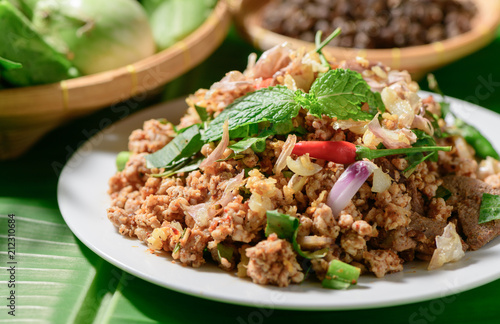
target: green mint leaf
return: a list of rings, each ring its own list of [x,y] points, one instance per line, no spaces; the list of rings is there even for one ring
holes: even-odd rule
[[[266,146],[266,140],[269,136],[273,135],[273,131],[267,130],[261,133],[255,137],[247,137],[240,141],[227,147],[233,150],[234,154],[238,154],[242,152],[251,147],[253,151],[259,153],[264,151]]]
[[[486,223],[491,221],[500,219],[500,196],[487,193],[483,193],[482,197],[482,201],[480,207],[480,213],[478,221],[479,224]]]
[[[218,140],[222,137],[222,126],[227,118],[229,121],[230,138],[239,138],[253,135],[259,123],[268,122],[276,128],[281,131],[280,125],[289,124],[291,119],[298,115],[301,106],[294,100],[294,92],[283,86],[278,86],[260,89],[236,100],[220,113],[215,119],[211,121],[202,138],[206,142],[210,142]]]
[[[210,116],[207,111],[206,108],[196,105],[194,105],[194,107],[202,122],[208,121],[210,118]]]
[[[351,119],[356,121],[363,120],[371,120],[376,112],[375,109],[386,110],[379,93],[372,92],[369,86],[359,73],[355,71],[342,69],[336,69],[327,72],[317,79],[316,79],[311,88],[309,94],[301,94],[296,92],[296,100],[302,104],[304,108],[308,109],[309,113],[319,118],[323,115],[331,117],[336,117],[340,120],[346,120]],[[362,103],[368,103],[372,110],[368,112],[361,110]]]
[[[275,233],[279,238],[288,240],[292,245],[296,253],[305,258],[311,259],[324,257],[326,255],[328,248],[327,248],[312,252],[308,251],[303,251],[298,243],[296,239],[297,237],[298,229],[300,225],[299,219],[285,214],[280,213],[275,210],[266,212],[267,220],[267,225],[265,229],[265,234],[267,238],[271,233]]]
[[[184,129],[170,142],[163,148],[156,152],[146,156],[147,168],[161,168],[166,167],[184,158],[188,158],[200,151],[204,143],[201,139],[200,126],[196,124]]]

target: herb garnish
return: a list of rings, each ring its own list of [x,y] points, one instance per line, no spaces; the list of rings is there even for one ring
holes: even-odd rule
[[[200,127],[197,123],[182,130],[174,139],[161,149],[156,152],[146,156],[147,166],[149,168],[166,168],[165,172],[178,166],[178,162],[182,159],[186,159],[199,152],[204,144],[204,143],[201,139]]]
[[[450,108],[450,103],[445,101],[446,99],[444,94],[440,88],[434,75],[430,73],[427,77],[429,88],[442,96],[442,102],[440,102],[442,115],[443,118],[450,115],[454,121],[454,126],[447,129],[447,135],[455,135],[462,136],[468,144],[472,146],[475,151],[477,156],[483,159],[490,156],[500,161],[500,156],[496,151],[491,143],[473,126],[468,124],[454,115]]]
[[[267,218],[267,225],[265,231],[266,237],[275,232],[279,238],[287,240],[292,243],[294,250],[302,257],[310,259],[321,258],[325,256],[329,248],[325,248],[317,251],[312,252],[308,251],[303,251],[298,243],[296,239],[297,237],[298,229],[300,225],[299,219],[285,214],[280,213],[275,210],[266,212]]]
[[[345,120],[371,120],[378,109],[383,112],[385,108],[379,93],[372,92],[369,86],[357,71],[338,69],[328,71],[319,78],[315,80],[309,93],[305,93],[301,90],[293,91],[281,85],[260,89],[236,100],[220,113],[209,125],[202,138],[206,142],[219,140],[222,136],[222,126],[227,118],[229,123],[230,138],[239,138],[253,135],[248,127],[254,126],[253,131],[259,131],[255,127],[261,123],[266,122],[270,124],[269,130],[274,134],[288,134],[293,128],[291,119],[298,115],[301,107],[308,109],[311,114],[318,117],[325,115]],[[361,109],[361,104],[366,102],[372,110],[368,112]]]
[[[407,178],[414,172],[418,165],[428,159],[436,162],[438,159],[438,152],[431,152],[425,155],[421,152],[417,153],[411,153],[407,154],[407,161],[409,162],[409,166],[403,171],[403,175]],[[421,147],[436,146],[436,142],[434,138],[421,130],[411,130],[417,135],[417,141],[411,147]]]
[[[478,221],[479,224],[485,223],[496,220],[500,220],[500,196],[487,193],[483,193],[482,197],[482,201],[480,207],[480,213]]]

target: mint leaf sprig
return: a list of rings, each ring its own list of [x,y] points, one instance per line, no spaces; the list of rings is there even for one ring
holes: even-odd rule
[[[260,89],[236,100],[218,115],[208,126],[202,138],[206,142],[218,141],[222,136],[222,126],[226,119],[229,119],[230,138],[240,138],[254,135],[259,132],[258,125],[267,121],[274,134],[287,134],[293,129],[292,119],[297,116],[301,108],[308,109],[309,113],[319,118],[323,115],[342,120],[371,120],[377,112],[385,110],[380,94],[371,91],[369,86],[357,71],[341,69],[335,69],[327,72],[313,82],[309,94],[299,90],[293,91],[283,86],[278,86]],[[370,111],[361,110],[362,103],[369,103]],[[254,133],[249,133],[253,126]]]

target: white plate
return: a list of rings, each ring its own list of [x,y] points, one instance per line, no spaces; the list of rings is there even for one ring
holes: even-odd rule
[[[177,100],[141,111],[105,129],[92,138],[75,153],[64,168],[58,184],[58,200],[60,209],[66,222],[76,236],[93,251],[119,268],[155,284],[198,297],[251,306],[264,306],[286,309],[360,309],[399,305],[442,297],[476,287],[500,278],[500,239],[495,240],[477,252],[466,252],[466,257],[459,262],[434,271],[427,271],[425,263],[409,263],[402,272],[389,275],[382,279],[363,275],[358,285],[344,291],[322,289],[319,283],[307,283],[281,288],[253,284],[250,280],[239,278],[210,265],[195,269],[174,264],[168,257],[159,257],[147,252],[147,246],[134,239],[128,239],[120,235],[107,218],[106,209],[109,205],[107,194],[108,180],[115,171],[115,157],[118,152],[127,149],[127,139],[131,131],[142,126],[143,120],[164,117],[176,122],[186,108],[183,100]],[[500,141],[498,137],[498,126],[500,122],[500,115],[462,101],[451,99],[454,109],[463,119],[480,128],[486,137],[496,141],[495,148],[500,151]]]

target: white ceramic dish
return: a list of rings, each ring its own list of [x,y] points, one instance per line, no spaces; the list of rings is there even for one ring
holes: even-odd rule
[[[174,122],[183,114],[185,104],[183,100],[177,100],[144,110],[110,126],[93,137],[75,153],[65,166],[58,183],[58,200],[60,209],[66,222],[75,235],[94,252],[118,267],[148,281],[173,290],[204,298],[249,306],[266,306],[283,309],[329,310],[374,308],[404,304],[442,297],[477,287],[500,278],[500,239],[496,239],[477,252],[466,252],[466,257],[457,263],[449,264],[438,270],[427,272],[425,263],[409,263],[402,272],[389,275],[382,279],[369,276],[362,277],[358,285],[344,291],[322,289],[319,283],[313,282],[281,288],[257,285],[223,271],[212,265],[206,265],[196,269],[173,264],[168,256],[155,256],[147,251],[147,246],[139,241],[121,236],[107,218],[105,209],[110,205],[107,193],[109,177],[115,172],[115,157],[118,152],[127,148],[127,139],[131,131],[142,126],[143,120],[165,117]],[[497,135],[500,115],[483,108],[455,99],[450,99],[454,111],[465,120],[480,128],[484,135],[494,141],[495,149],[500,150],[500,140]]]

